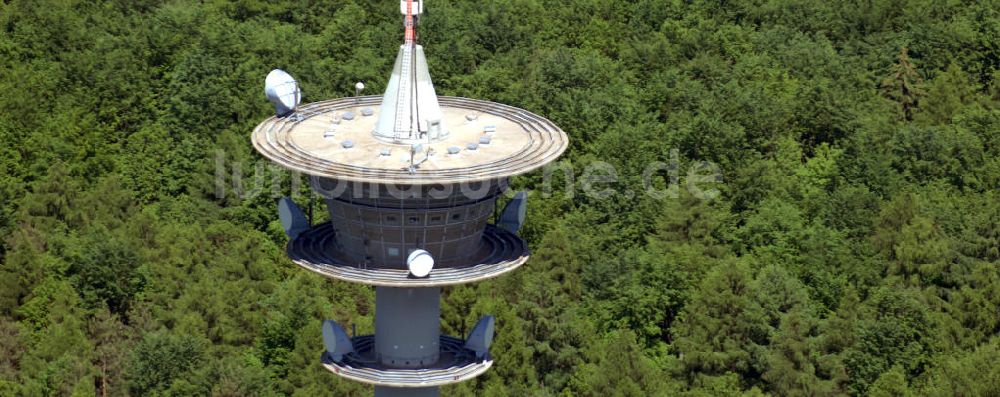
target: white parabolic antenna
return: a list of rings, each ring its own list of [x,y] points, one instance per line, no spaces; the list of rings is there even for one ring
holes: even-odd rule
[[[527,193],[522,191],[515,194],[514,198],[507,204],[502,213],[500,219],[499,226],[513,233],[518,233],[525,221],[527,206]]]
[[[495,317],[488,315],[481,318],[476,324],[466,341],[465,347],[476,352],[477,358],[481,358],[488,353],[493,340],[495,329]]]
[[[420,278],[427,277],[433,268],[434,264],[434,260],[430,253],[421,249],[417,249],[410,253],[407,260],[408,269],[413,276]]]
[[[340,361],[344,355],[354,351],[352,342],[343,329],[334,320],[324,320],[322,328],[322,335],[325,347],[329,355],[336,361]]]
[[[279,200],[278,207],[279,219],[286,234],[290,239],[294,240],[301,233],[309,229],[309,222],[298,205],[288,197],[284,197]]]
[[[266,76],[265,83],[265,93],[269,101],[274,105],[277,117],[284,117],[294,112],[301,101],[301,91],[295,79],[285,71],[278,69],[274,69]]]

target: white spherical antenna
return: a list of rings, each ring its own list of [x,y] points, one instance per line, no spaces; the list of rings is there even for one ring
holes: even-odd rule
[[[434,260],[430,253],[421,249],[417,249],[410,253],[407,260],[408,269],[413,276],[419,278],[427,277],[433,268],[434,264]]]
[[[355,100],[355,104],[358,104],[360,101],[360,96],[361,92],[365,87],[365,86],[361,81],[357,82],[355,86],[356,90]],[[366,116],[371,115],[369,114],[365,114],[364,110],[363,109],[362,114]]]
[[[274,107],[278,117],[284,117],[294,113],[301,100],[301,91],[298,84],[294,78],[286,72],[279,69],[274,69],[265,77],[265,94]]]

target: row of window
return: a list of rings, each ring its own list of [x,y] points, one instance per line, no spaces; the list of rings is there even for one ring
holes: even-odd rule
[[[489,198],[506,190],[509,182],[505,179],[472,183],[464,186],[456,184],[452,185],[398,186],[390,187],[386,185],[319,178],[311,182],[314,188],[328,198],[337,197],[341,201],[391,206],[400,205],[402,200],[409,206],[434,203],[438,204],[445,203],[459,204]]]
[[[409,253],[418,248],[428,251],[438,263],[443,265],[466,258],[479,250],[482,238],[480,233],[471,233],[463,236],[459,239],[444,241],[423,241],[419,239],[407,242],[379,240],[359,239],[348,237],[337,240],[341,250],[357,260],[365,262],[371,265],[396,267],[403,268],[405,260]]]
[[[438,210],[416,210],[406,211],[358,206],[342,203],[330,207],[331,217],[338,222],[362,223],[368,225],[377,225],[393,227],[404,226],[412,227],[445,225],[462,223],[468,221],[473,221],[490,216],[494,209],[494,202],[482,202],[471,205]]]

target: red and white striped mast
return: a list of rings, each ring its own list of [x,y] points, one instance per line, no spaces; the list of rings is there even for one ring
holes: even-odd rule
[[[404,44],[411,46],[415,44],[415,31],[413,11],[413,0],[406,0],[406,8],[404,24],[405,29]]]

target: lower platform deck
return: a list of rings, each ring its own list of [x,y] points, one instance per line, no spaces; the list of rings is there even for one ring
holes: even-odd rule
[[[474,352],[465,348],[463,340],[447,336],[441,336],[439,345],[441,349],[440,358],[436,363],[420,369],[407,369],[393,368],[379,364],[374,352],[374,335],[366,335],[352,338],[355,352],[346,355],[339,361],[333,360],[331,356],[324,352],[321,359],[325,368],[341,377],[355,381],[381,386],[408,388],[433,387],[462,382],[479,376],[491,367],[493,363],[492,357],[488,355],[478,360]]]

